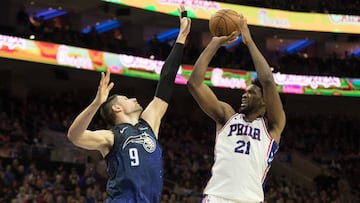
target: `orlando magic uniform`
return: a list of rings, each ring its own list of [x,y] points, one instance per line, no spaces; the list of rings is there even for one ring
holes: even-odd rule
[[[107,192],[109,197],[105,202],[138,203],[159,203],[160,201],[163,181],[162,166],[162,151],[156,138],[151,128],[145,120],[140,119],[138,124],[134,126],[127,123],[117,125],[113,128],[114,136],[114,145],[110,152],[106,155],[105,159],[109,175],[109,179],[107,183]]]
[[[204,191],[205,195],[220,197],[237,202],[260,202],[264,200],[264,195],[263,191],[266,175],[270,167],[274,156],[278,148],[276,141],[271,138],[264,122],[263,118],[258,118],[251,122],[244,121],[244,114],[235,113],[217,133],[214,155],[215,155],[215,162],[212,169],[212,175]],[[203,202],[207,202],[206,197]]]

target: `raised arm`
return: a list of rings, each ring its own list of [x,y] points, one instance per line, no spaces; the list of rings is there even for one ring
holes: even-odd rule
[[[281,133],[284,128],[286,120],[285,115],[280,97],[276,89],[276,85],[273,76],[272,72],[266,60],[257,47],[252,38],[248,27],[246,19],[241,14],[240,19],[240,28],[242,36],[243,41],[247,46],[251,55],[259,80],[263,88],[263,92],[266,105],[266,116],[268,121],[270,133],[273,139],[274,139],[278,142],[280,141]]]
[[[196,62],[192,73],[187,83],[188,88],[190,92],[203,111],[214,120],[218,124],[222,126],[226,121],[229,117],[235,113],[234,109],[228,104],[218,100],[218,99],[211,89],[203,83],[207,68],[211,60],[217,51],[222,45],[230,43],[237,39],[237,34],[239,33],[235,32],[228,36],[217,37],[213,37],[211,41],[203,51]]]
[[[78,115],[73,122],[70,127],[67,135],[70,141],[77,146],[87,149],[92,150],[97,150],[101,152],[103,156],[108,153],[108,149],[112,144],[113,140],[113,136],[111,130],[105,130],[91,131],[87,129],[91,121],[99,108],[103,102],[105,102],[107,98],[110,91],[114,85],[113,82],[109,84],[110,78],[110,72],[108,69],[107,74],[101,73],[101,79],[98,88],[97,94],[93,102]]]
[[[144,111],[141,116],[145,120],[146,120],[152,128],[157,137],[161,120],[165,113],[168,107],[174,86],[174,82],[178,69],[181,64],[183,53],[184,46],[188,33],[189,35],[191,24],[191,19],[186,16],[182,17],[181,16],[182,13],[186,12],[184,6],[179,7],[180,30],[176,40],[176,42],[172,49],[163,66],[161,72],[159,82],[158,82],[154,98],[149,104]]]

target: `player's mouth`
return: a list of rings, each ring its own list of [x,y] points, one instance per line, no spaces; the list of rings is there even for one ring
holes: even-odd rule
[[[243,107],[247,106],[247,100],[246,99],[242,99],[241,102],[241,107]]]

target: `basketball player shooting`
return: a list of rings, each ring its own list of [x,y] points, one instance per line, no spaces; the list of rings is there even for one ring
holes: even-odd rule
[[[239,33],[236,31],[227,36],[213,37],[196,62],[194,69],[187,83],[190,92],[204,112],[216,122],[216,141],[214,153],[215,160],[212,170],[212,175],[204,191],[203,203],[236,203],[243,202],[250,203],[254,202],[258,203],[264,201],[264,195],[263,188],[266,176],[272,161],[279,145],[281,134],[285,125],[285,115],[279,94],[278,94],[271,70],[267,62],[256,46],[252,38],[245,18],[240,14],[239,19],[240,32],[242,36],[243,43],[247,45],[253,61],[258,78],[251,83],[246,89],[241,98],[241,104],[238,112],[227,103],[219,100],[209,87],[203,83],[206,71],[210,61],[219,48],[234,41]]]
[[[123,95],[113,95],[108,97],[110,91],[115,84],[111,82],[109,69],[106,74],[102,73],[96,97],[90,105],[77,116],[68,131],[68,137],[71,142],[77,146],[91,150],[98,150],[104,158],[106,163],[109,175],[106,189],[108,197],[105,202],[110,203],[160,203],[163,182],[162,151],[157,140],[161,120],[167,109],[171,96],[175,78],[182,59],[184,44],[191,27],[191,19],[187,18],[185,8],[181,5],[178,12],[182,14],[180,18],[180,30],[175,43],[161,70],[160,79],[158,83],[154,97],[147,107],[143,110],[136,98],[129,98]],[[114,127],[110,130],[99,130],[93,131],[87,129],[95,113],[100,109],[101,115],[107,123]]]

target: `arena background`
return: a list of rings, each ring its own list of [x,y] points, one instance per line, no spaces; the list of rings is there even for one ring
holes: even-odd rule
[[[100,76],[98,72],[28,62],[10,59],[0,58],[0,153],[0,202],[28,202],[33,199],[37,202],[101,202],[104,198],[106,173],[103,162],[97,152],[85,151],[71,145],[66,138],[66,131],[71,120],[94,98]],[[265,195],[266,202],[359,202],[359,196],[359,120],[360,110],[358,97],[320,96],[281,94],[287,118],[287,125],[282,138],[280,149],[269,174]],[[22,1],[2,0],[0,8],[2,15],[0,22],[0,34],[27,38],[32,34],[39,40],[148,57],[153,55],[162,61],[167,55],[168,46],[160,46],[157,51],[152,49],[150,40],[154,35],[178,26],[177,17],[112,4],[93,0],[89,1]],[[210,174],[212,159],[214,123],[201,111],[184,85],[176,85],[171,103],[160,132],[160,141],[163,147],[165,174],[166,178],[162,202],[199,202],[202,190]],[[321,64],[308,62],[313,58],[330,58],[336,55],[338,64],[326,73],[336,76],[360,78],[359,56],[351,56],[351,50],[360,46],[359,35],[338,33],[293,31],[252,26],[250,28],[257,44],[273,67],[294,66],[299,67],[294,73],[307,74],[312,65]],[[124,49],[114,49],[110,46],[101,46],[113,35],[113,31],[86,38],[102,43],[89,44],[72,40],[66,41],[53,31],[40,30],[30,24],[23,24],[18,17],[19,11],[25,11],[29,16],[50,6],[62,8],[70,13],[54,21],[50,20],[44,23],[49,29],[60,25],[60,31],[71,23],[71,28],[65,32],[81,32],[82,28],[110,18],[116,18],[122,22],[120,29]],[[156,85],[156,81],[115,75],[111,75],[115,85],[113,92],[137,97],[144,107],[152,98]],[[206,20],[193,19],[189,43],[196,50],[186,57],[187,64],[192,65],[198,54],[210,39]],[[243,1],[252,6],[273,6],[286,10],[324,12],[325,3],[316,5],[305,0],[297,3],[290,1],[285,5],[279,1]],[[293,54],[294,61],[279,63],[285,56],[279,56],[279,48],[297,40],[309,38],[316,41],[314,45]],[[217,95],[237,108],[240,104],[241,90],[213,88]],[[336,12],[360,15],[358,3],[349,2],[345,3],[334,0],[337,5],[344,5]],[[251,70],[251,64],[240,60],[235,69]],[[95,129],[106,126],[97,117],[91,126]],[[238,50],[227,50],[226,54],[239,53],[248,54],[243,47]],[[221,64],[224,60],[219,58],[212,62],[232,69],[231,64]],[[352,67],[353,72],[343,68]],[[327,10],[333,8],[327,5]]]

